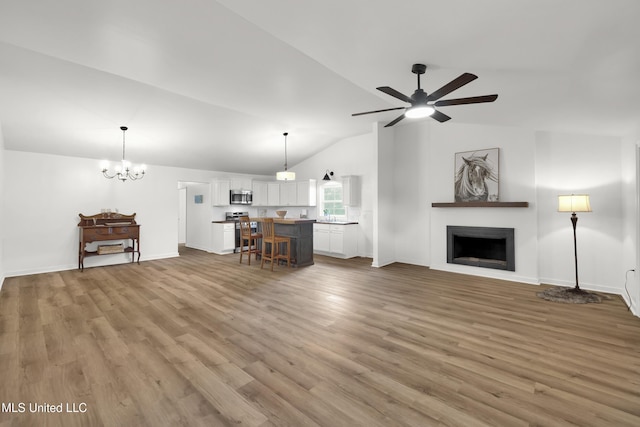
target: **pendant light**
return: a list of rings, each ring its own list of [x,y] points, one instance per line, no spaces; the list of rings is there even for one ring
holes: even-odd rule
[[[125,160],[125,133],[128,129],[125,125],[120,127],[123,133],[122,150],[122,161],[114,167],[115,171],[113,174],[109,174],[108,164],[105,164],[102,169],[102,172],[105,178],[110,179],[117,178],[123,182],[129,179],[133,181],[144,178],[146,166],[142,165],[133,167],[130,162]]]
[[[283,135],[285,139],[285,156],[284,171],[279,171],[276,175],[276,179],[280,181],[291,181],[295,180],[295,172],[289,171],[287,169],[287,140],[288,132],[284,132]]]

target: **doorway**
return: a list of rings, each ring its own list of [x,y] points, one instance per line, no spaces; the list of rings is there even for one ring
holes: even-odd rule
[[[188,247],[205,251],[209,251],[211,247],[211,239],[210,226],[211,222],[210,183],[186,181],[178,181],[178,204],[179,208],[178,217],[178,240],[177,245],[179,254],[181,248]]]

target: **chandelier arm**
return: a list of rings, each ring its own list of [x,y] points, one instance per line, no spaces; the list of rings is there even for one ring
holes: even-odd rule
[[[130,172],[128,172],[127,176],[133,181],[141,179],[144,177],[144,171],[140,171],[142,172],[134,172],[133,174]]]

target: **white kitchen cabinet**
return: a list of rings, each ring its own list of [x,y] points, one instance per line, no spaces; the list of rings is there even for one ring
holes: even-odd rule
[[[315,252],[329,253],[331,248],[330,243],[330,226],[327,224],[319,224],[315,223],[313,227],[313,248]]]
[[[243,177],[235,177],[230,180],[230,189],[235,190],[252,190],[252,182],[251,178]]]
[[[280,183],[276,182],[267,182],[267,206],[281,206],[280,199]]]
[[[357,238],[358,224],[342,224],[316,223],[314,226],[314,253],[317,253],[342,258],[351,258],[357,256]]]
[[[218,254],[225,254],[232,253],[235,249],[235,233],[236,229],[235,223],[212,223],[212,252]]]
[[[316,179],[311,179],[306,181],[298,181],[296,189],[297,191],[296,199],[297,199],[298,206],[316,206],[317,194]]]
[[[346,206],[359,206],[360,204],[361,189],[360,184],[360,176],[351,175],[349,176],[342,176],[341,178],[343,189],[343,204]]]
[[[289,181],[280,183],[280,206],[298,206],[297,195],[297,182],[293,181]]]
[[[213,180],[211,186],[211,190],[212,206],[230,206],[230,181],[226,180]]]
[[[344,242],[344,226],[330,226],[330,253],[343,254],[345,245]]]
[[[252,186],[253,195],[252,206],[268,206],[268,183],[265,181],[253,181]]]
[[[301,181],[291,181],[275,182],[253,181],[253,206],[275,206],[279,207],[288,206],[300,206],[305,207],[312,206],[316,206],[317,192],[315,179]]]

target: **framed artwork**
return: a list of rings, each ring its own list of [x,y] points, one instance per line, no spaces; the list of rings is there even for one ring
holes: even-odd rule
[[[456,202],[499,201],[499,148],[493,148],[487,149],[456,153],[454,159],[455,173],[454,194]]]
[[[203,195],[196,195],[195,194],[194,199],[195,204],[202,204],[203,202]]]

